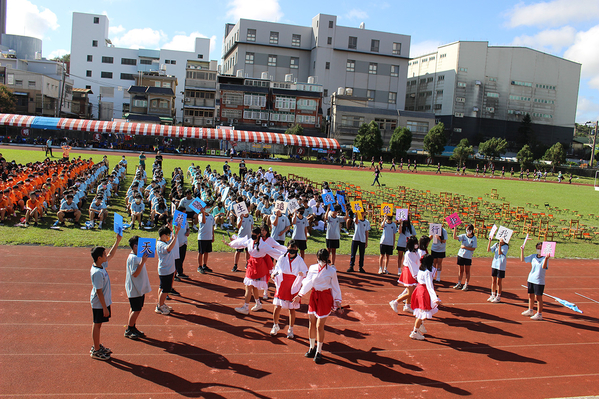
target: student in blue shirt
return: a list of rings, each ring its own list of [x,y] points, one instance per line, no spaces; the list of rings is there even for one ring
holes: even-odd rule
[[[140,196],[139,194],[134,197],[134,201],[131,205],[131,213],[130,211],[131,219],[131,229],[133,229],[136,221],[138,222],[138,228],[141,229],[143,221],[143,213],[145,209],[145,206],[142,200],[141,194]]]
[[[96,218],[97,218],[99,222],[98,226],[101,230],[103,222],[107,215],[107,210],[105,205],[101,196],[96,196],[90,205],[89,210],[89,220],[93,223]]]
[[[540,242],[536,244],[536,253],[528,256],[524,258],[524,248],[522,245],[521,249],[520,260],[526,263],[530,263],[532,267],[527,279],[528,285],[528,290],[529,298],[528,309],[522,313],[522,315],[531,317],[532,320],[543,320],[542,314],[543,308],[543,296],[545,284],[545,275],[548,268],[548,259],[551,257],[548,254],[544,256],[541,255],[542,243]],[[537,303],[537,313],[534,312],[534,306],[535,298]]]
[[[79,220],[81,216],[81,213],[77,206],[73,201],[74,196],[72,194],[68,194],[65,201],[61,203],[59,211],[57,212],[57,216],[59,220],[61,226],[64,226],[64,218],[71,219],[75,219],[75,225],[79,225]]]
[[[470,272],[473,253],[477,246],[477,240],[474,234],[474,226],[471,224],[466,227],[466,234],[457,235],[457,225],[453,231],[453,238],[457,240],[461,243],[457,258],[457,263],[459,267],[458,282],[453,288],[456,289],[461,289],[464,291],[468,291],[468,283],[470,279]],[[461,282],[465,276],[465,282],[463,286]]]

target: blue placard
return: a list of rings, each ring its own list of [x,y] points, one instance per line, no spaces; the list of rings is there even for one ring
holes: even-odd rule
[[[325,205],[333,204],[335,203],[335,199],[334,195],[330,192],[322,194],[321,194],[323,201]]]
[[[202,209],[206,207],[206,203],[199,198],[195,198],[189,206],[194,212],[199,213],[200,213]]]
[[[123,229],[124,223],[123,217],[117,213],[114,213],[114,232],[120,236],[122,237],[123,233]]]
[[[187,214],[183,212],[176,210],[173,216],[173,226],[180,226],[181,230],[186,228],[187,220]]]
[[[139,238],[138,243],[137,256],[140,257],[144,256],[144,254],[147,254],[148,258],[154,258],[156,251],[156,239],[152,238]]]
[[[343,210],[343,212],[346,212],[346,207],[345,198],[343,194],[341,194],[337,193],[336,197],[337,199],[337,203],[342,206]]]
[[[360,153],[360,150],[356,147],[354,145],[353,150],[353,152],[356,153]]]

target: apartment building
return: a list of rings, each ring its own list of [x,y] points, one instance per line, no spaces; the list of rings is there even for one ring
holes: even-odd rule
[[[445,124],[451,143],[458,143],[460,139],[467,138],[475,144],[491,137],[502,137],[512,142],[519,143],[517,130],[525,113],[531,116],[536,139],[549,146],[557,142],[570,143],[573,136],[581,68],[580,64],[529,48],[508,46],[489,46],[487,42],[460,41],[438,47],[436,52],[413,58],[409,63],[406,87],[405,109],[412,111],[433,112],[438,119]]]
[[[91,89],[74,88],[73,91],[73,98],[72,105],[71,109],[73,114],[76,114],[78,118],[85,119],[91,119],[92,111],[92,105],[89,101],[89,95],[94,93],[92,93]]]
[[[304,135],[324,137],[322,110],[322,101],[323,87],[310,81],[306,83],[295,83],[290,75],[280,82],[270,80],[265,71],[260,78],[250,78],[222,75],[218,76],[218,95],[220,104],[218,109],[217,124],[233,126],[238,130],[282,132],[295,125],[300,125],[304,130]]]
[[[194,52],[161,49],[160,50],[120,48],[113,45],[109,37],[109,19],[104,15],[73,12],[71,47],[71,76],[77,87],[91,89],[90,100],[94,106],[94,118],[101,114],[102,120],[121,119],[131,108],[131,97],[127,89],[133,84],[140,73],[149,72],[159,72],[176,77],[180,83],[185,81],[188,60],[208,60],[210,49],[210,38],[196,38]],[[184,93],[179,90],[176,94],[174,123],[183,122]],[[100,114],[98,108],[99,104],[102,108]]]
[[[175,107],[176,99],[177,78],[176,77],[157,72],[142,72],[135,78],[135,85],[130,86],[127,90],[130,97],[130,106],[126,108],[126,112],[123,115],[123,119],[130,121],[169,125],[173,125],[175,120],[176,111]]]
[[[410,47],[410,36],[364,29],[363,23],[360,28],[338,26],[336,15],[317,14],[309,27],[243,19],[234,24],[226,24],[223,45],[222,74],[236,75],[240,70],[244,77],[260,76],[265,72],[271,81],[284,81],[286,75],[292,75],[293,82],[307,82],[309,77],[313,77],[314,82],[323,86],[324,107],[325,115],[330,105],[329,96],[342,87],[346,93],[359,97],[367,97],[369,107],[397,110],[404,107],[407,71]]]
[[[191,60],[187,62],[184,89],[184,100],[183,109],[184,113],[183,122],[183,126],[211,127],[214,126],[214,117],[216,105],[217,79],[218,67],[216,61],[199,61]]]
[[[412,132],[412,141],[411,150],[422,150],[424,138],[428,132],[435,124],[435,115],[430,112],[423,112],[385,109],[368,107],[369,98],[360,98],[353,96],[348,96],[343,93],[333,93],[331,109],[330,137],[336,139],[340,145],[348,146],[352,145],[361,125],[376,121],[381,131],[384,147],[388,147],[393,133],[397,127],[406,127]]]

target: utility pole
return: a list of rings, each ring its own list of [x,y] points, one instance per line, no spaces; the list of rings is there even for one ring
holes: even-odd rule
[[[58,112],[58,117],[60,117],[60,115],[62,108],[65,90],[66,70],[66,65],[63,63],[61,63],[62,73],[62,84],[61,91],[59,99]]]
[[[595,132],[593,136],[593,139],[591,151],[591,157],[589,167],[593,169],[595,150],[596,146],[596,142],[597,136],[599,132],[598,131],[599,125],[599,121],[596,121],[595,126]]]
[[[101,116],[102,108],[101,103],[101,99],[102,95],[100,93],[98,96],[98,120],[102,120]]]

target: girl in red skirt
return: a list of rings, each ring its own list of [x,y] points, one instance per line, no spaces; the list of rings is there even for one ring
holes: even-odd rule
[[[424,340],[424,334],[427,332],[423,324],[424,320],[431,319],[438,310],[438,305],[441,301],[437,296],[434,290],[433,281],[433,257],[427,254],[422,259],[417,276],[417,286],[412,294],[411,301],[413,309],[413,313],[416,318],[414,328],[409,337],[416,340]]]
[[[291,240],[288,245],[287,253],[279,258],[271,276],[275,282],[277,288],[273,302],[275,309],[273,315],[273,326],[270,335],[275,337],[280,329],[278,322],[282,307],[289,310],[289,322],[287,338],[291,339],[294,338],[293,327],[295,323],[295,310],[300,308],[300,303],[294,303],[293,298],[298,292],[301,286],[301,280],[306,276],[308,269],[303,259],[297,255],[298,251],[298,247],[295,240]]]
[[[324,340],[326,319],[331,311],[341,307],[341,293],[336,273],[336,269],[332,266],[328,265],[329,253],[327,249],[320,249],[317,254],[318,263],[310,266],[307,276],[302,282],[302,286],[298,294],[293,299],[293,303],[299,303],[301,297],[312,290],[310,297],[308,310],[309,318],[309,336],[310,348],[304,357],[313,358],[315,363],[319,364],[323,361],[321,352]]]
[[[395,299],[388,303],[397,314],[398,310],[398,303],[406,299],[406,303],[403,308],[404,312],[412,313],[411,302],[412,293],[417,284],[416,278],[421,262],[421,256],[418,250],[419,247],[418,240],[414,235],[406,241],[406,253],[403,259],[403,268],[398,283],[402,284],[405,288],[403,292]]]
[[[286,248],[280,245],[274,247],[260,239],[261,228],[255,227],[252,231],[251,238],[247,237],[237,238],[228,243],[224,241],[229,247],[236,249],[242,249],[247,248],[250,258],[246,267],[246,275],[244,279],[245,291],[245,301],[242,307],[234,308],[237,312],[245,315],[249,314],[249,303],[253,294],[256,304],[251,311],[257,311],[262,309],[258,290],[263,290],[267,289],[269,271],[272,267],[272,262],[269,256],[278,258],[286,252]]]

